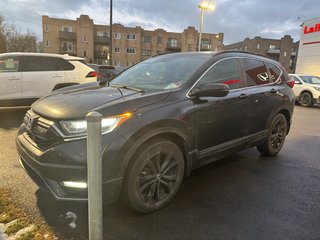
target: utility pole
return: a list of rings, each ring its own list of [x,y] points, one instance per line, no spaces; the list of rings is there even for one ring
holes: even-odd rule
[[[112,23],[113,25],[112,16],[112,11],[113,7],[112,0],[110,0],[110,26],[109,30],[110,28],[109,35],[109,65],[111,66],[113,65],[112,58],[113,53],[112,38],[113,40],[112,31]]]

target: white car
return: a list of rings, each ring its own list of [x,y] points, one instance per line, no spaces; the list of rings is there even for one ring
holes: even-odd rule
[[[72,85],[97,81],[97,75],[95,71],[82,62],[82,58],[66,55],[36,53],[5,53],[0,55],[0,106],[14,106],[29,105],[36,100],[41,97],[51,93],[53,90]]]
[[[320,103],[320,77],[308,75],[298,74],[289,74],[289,75],[293,81],[294,79],[294,85],[293,90],[295,94],[296,100],[301,106],[310,107],[315,103]]]

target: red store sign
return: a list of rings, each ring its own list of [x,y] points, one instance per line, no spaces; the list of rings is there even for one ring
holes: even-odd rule
[[[316,32],[320,32],[320,23],[318,23],[313,26],[307,27],[309,26],[304,26],[304,34],[308,34]]]

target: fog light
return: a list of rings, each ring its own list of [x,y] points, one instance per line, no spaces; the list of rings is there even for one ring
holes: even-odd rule
[[[62,184],[65,187],[73,188],[86,189],[87,187],[87,183],[83,182],[79,182],[67,181],[63,181]]]

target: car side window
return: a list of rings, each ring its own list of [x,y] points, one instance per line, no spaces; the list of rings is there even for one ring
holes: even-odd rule
[[[54,60],[57,67],[58,68],[61,70],[66,71],[70,71],[75,69],[75,66],[70,63],[66,60],[61,58],[55,58],[55,60]]]
[[[277,81],[281,74],[281,70],[275,65],[271,63],[267,62],[266,61],[266,66],[268,69],[269,70],[270,82],[274,82]]]
[[[220,83],[227,84],[230,88],[231,89],[235,89],[240,88],[241,84],[240,77],[240,73],[239,68],[238,61],[235,57],[230,59],[226,59],[219,62],[212,66],[202,77],[197,85],[202,85],[210,83]]]
[[[263,61],[251,59],[243,59],[243,64],[246,77],[247,81],[247,85],[250,86],[261,85],[270,83],[270,80],[267,69]]]
[[[17,72],[19,68],[19,58],[17,57],[3,57],[5,58],[0,58],[0,72]]]
[[[24,56],[22,57],[23,61],[22,71],[26,72],[39,71],[55,71],[56,69],[55,65],[52,59],[53,58],[48,57],[30,56]]]

